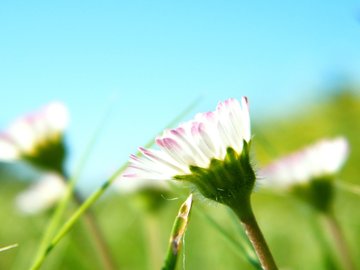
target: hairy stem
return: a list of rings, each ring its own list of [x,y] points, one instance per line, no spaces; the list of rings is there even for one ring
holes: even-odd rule
[[[242,205],[240,209],[237,207],[233,209],[239,218],[242,224],[249,239],[252,244],[261,264],[262,268],[265,270],[276,270],[278,269],[272,255],[270,250],[260,229],[254,215],[249,201],[246,207],[246,204]]]

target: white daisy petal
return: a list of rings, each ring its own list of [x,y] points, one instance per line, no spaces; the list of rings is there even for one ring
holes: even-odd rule
[[[194,120],[187,122],[172,130],[165,130],[162,135],[156,139],[156,144],[160,147],[160,151],[149,150],[141,148],[140,150],[143,155],[137,158],[131,157],[131,164],[129,168],[123,176],[128,178],[139,179],[172,179],[176,176],[181,175],[185,175],[190,173],[190,166],[195,166],[205,168],[209,166],[212,159],[223,159],[229,146],[239,154],[241,154],[243,147],[243,140],[250,142],[250,124],[247,100],[244,97],[241,102],[234,99],[230,99],[224,102],[220,102],[214,112],[201,113],[196,115]]]
[[[8,137],[4,134],[0,134],[0,160],[5,161],[11,161],[16,160],[18,159],[20,154],[19,151],[18,147],[15,146]]]
[[[348,155],[348,144],[345,138],[339,137],[332,140],[324,139],[304,149],[289,155],[274,162],[260,170],[258,175],[263,179],[262,184],[269,187],[287,187],[299,183],[310,181],[315,178],[332,175],[338,172],[344,163]]]
[[[69,114],[67,108],[62,103],[58,102],[53,102],[49,104],[43,109],[43,116],[47,124],[49,129],[56,133],[61,133],[64,131],[68,124],[69,118]]]

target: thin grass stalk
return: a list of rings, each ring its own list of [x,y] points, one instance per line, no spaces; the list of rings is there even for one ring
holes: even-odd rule
[[[246,247],[244,243],[241,243],[235,240],[235,238],[228,232],[204,210],[197,210],[195,207],[195,213],[200,213],[201,216],[206,219],[207,222],[215,229],[219,232],[230,245],[243,260],[249,262],[255,269],[260,270],[262,269],[261,265],[257,258],[257,257],[252,256],[249,252],[248,248]]]
[[[338,221],[333,213],[329,213],[325,215],[324,214],[324,218],[327,226],[334,240],[336,249],[339,257],[341,261],[344,268],[345,269],[350,270],[354,270],[357,268],[356,267],[351,257],[351,253],[347,243],[346,242],[345,238]]]
[[[338,263],[333,254],[329,244],[324,234],[323,228],[320,225],[317,218],[319,216],[312,215],[309,219],[309,221],[313,231],[313,233],[318,242],[319,243],[322,254],[323,262],[324,269],[333,270],[338,270],[339,268]]]
[[[109,110],[105,115],[95,131],[83,154],[82,155],[79,163],[76,168],[77,168],[72,176],[68,178],[67,185],[67,190],[65,195],[59,203],[44,233],[42,238],[34,260],[33,265],[42,257],[55,231],[58,227],[64,213],[74,193],[74,199],[77,204],[81,205],[83,201],[80,196],[74,192],[75,186],[82,172],[98,139],[109,114]],[[96,221],[91,213],[86,218],[86,225],[92,237],[101,257],[100,258],[106,269],[115,269],[115,265],[105,242],[99,228],[96,223]],[[64,171],[64,179],[67,178]]]
[[[14,244],[10,245],[0,248],[0,252],[3,252],[14,248],[18,247],[18,244]]]
[[[95,216],[91,208],[83,214],[83,218],[85,222],[85,225],[88,231],[88,233],[92,239],[97,252],[96,252],[104,268],[102,269],[113,270],[118,269],[114,259],[100,227],[99,226]],[[82,205],[83,201],[75,191],[75,200],[78,206]]]
[[[192,205],[192,193],[181,206],[177,216],[175,219],[170,237],[168,249],[166,257],[164,261],[164,265],[161,270],[175,270],[177,262],[181,251],[183,238],[185,234],[187,227],[189,223],[189,216],[191,211]]]
[[[44,252],[32,266],[31,270],[36,270],[40,268],[45,259],[52,250],[58,243],[69,231],[77,221],[91,206],[95,202],[99,199],[99,198],[124,170],[128,166],[126,164],[118,169],[100,188],[90,195],[71,217],[65,222],[58,232],[52,239],[50,243],[46,248]]]
[[[66,234],[73,226],[81,216],[81,215],[87,211],[92,204],[96,202],[99,198],[126,168],[129,165],[126,163],[118,169],[100,188],[91,194],[75,212],[63,225],[58,232],[52,239],[50,243],[46,245],[42,252],[40,252],[33,264],[30,270],[36,270],[40,268],[44,261],[47,256],[56,245]],[[194,108],[199,102],[200,98],[198,98],[194,101],[183,111],[168,124],[167,127],[171,126],[182,118]],[[154,139],[151,139],[144,147],[151,147],[154,143]],[[70,181],[70,185],[69,189],[74,187],[74,182]],[[60,216],[61,218],[62,212]]]

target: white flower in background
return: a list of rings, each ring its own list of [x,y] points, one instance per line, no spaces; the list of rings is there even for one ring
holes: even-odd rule
[[[65,148],[63,140],[63,134],[68,122],[68,112],[65,106],[61,103],[57,102],[53,102],[37,111],[17,119],[4,132],[0,133],[0,161],[5,161],[24,160],[36,166],[49,170],[53,170],[62,173],[62,168],[65,155]]]
[[[161,190],[165,190],[165,191],[169,189],[169,187],[165,182],[159,181],[150,181],[143,179],[130,179],[127,177],[119,177],[119,178],[116,182],[115,180],[114,186],[117,190],[118,192],[123,193],[134,193],[139,191],[148,189]]]
[[[331,176],[337,173],[343,165],[347,158],[349,150],[347,139],[340,137],[333,139],[325,139],[301,150],[273,162],[259,171],[260,178],[263,178],[262,185],[270,187],[287,187],[298,184],[305,183],[311,180]]]
[[[66,191],[66,187],[65,182],[62,177],[57,174],[51,173],[46,173],[39,179],[37,183],[32,186],[27,190],[19,194],[16,199],[16,205],[20,211],[26,214],[35,214],[42,211],[47,209],[52,206],[64,196]]]
[[[181,180],[188,181],[196,185],[200,192],[206,197],[225,204],[244,191],[244,185],[250,193],[255,180],[255,176],[248,159],[248,149],[251,137],[249,111],[247,99],[243,97],[240,102],[234,98],[219,103],[215,111],[196,115],[195,119],[185,123],[174,129],[166,130],[155,141],[161,150],[139,149],[142,154],[140,157],[132,155],[129,167],[123,176],[132,180],[140,179],[145,180]],[[243,183],[249,181],[251,183]]]

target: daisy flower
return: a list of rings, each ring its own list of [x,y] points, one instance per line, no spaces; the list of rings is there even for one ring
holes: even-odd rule
[[[281,187],[287,187],[293,185],[310,181],[316,178],[331,176],[337,173],[341,168],[345,162],[348,156],[349,149],[347,140],[343,137],[338,137],[334,139],[324,139],[316,143],[301,150],[279,159],[273,162],[269,165],[260,170],[259,175],[265,179],[263,185]]]
[[[338,137],[333,139],[323,139],[301,150],[279,159],[270,164],[259,171],[259,176],[264,180],[260,182],[263,187],[273,188],[289,189],[299,197],[308,202],[317,209],[321,211],[329,211],[333,197],[333,185],[331,181],[344,164],[348,156],[349,148],[347,140],[343,137]]]
[[[219,103],[215,111],[199,114],[192,120],[181,125],[174,129],[166,130],[155,141],[160,150],[153,150],[140,148],[141,156],[132,155],[129,168],[123,176],[131,179],[160,180],[175,180],[188,182],[194,185],[204,197],[229,206],[237,215],[243,224],[249,238],[255,249],[263,269],[273,270],[277,269],[276,265],[251,209],[250,198],[255,182],[255,173],[250,163],[249,152],[251,140],[249,109],[247,98],[243,97],[240,101],[232,98]]]
[[[250,127],[249,108],[247,99],[243,97],[240,102],[234,98],[219,103],[215,111],[198,114],[193,120],[182,124],[177,128],[164,131],[162,135],[156,138],[156,143],[160,150],[147,149],[140,147],[141,157],[131,155],[130,166],[123,176],[135,180],[173,180],[188,181],[196,185],[200,192],[206,197],[225,204],[230,204],[240,196],[251,191],[255,178],[254,173],[249,163],[248,150],[251,137]]]
[[[53,102],[35,112],[29,114],[14,121],[5,131],[0,133],[0,161],[10,161],[23,160],[43,169],[55,171],[63,175],[63,164],[66,152],[63,138],[63,134],[68,122],[68,112],[65,106],[61,103],[57,102]]]
[[[65,106],[59,102],[53,102],[36,111],[17,119],[4,131],[0,133],[0,161],[7,162],[24,161],[36,168],[41,169],[42,176],[30,188],[19,195],[16,200],[16,204],[23,213],[33,214],[46,209],[51,206],[62,197],[65,191],[64,168],[63,169],[66,152],[63,136],[63,134],[68,122],[68,112]]]

